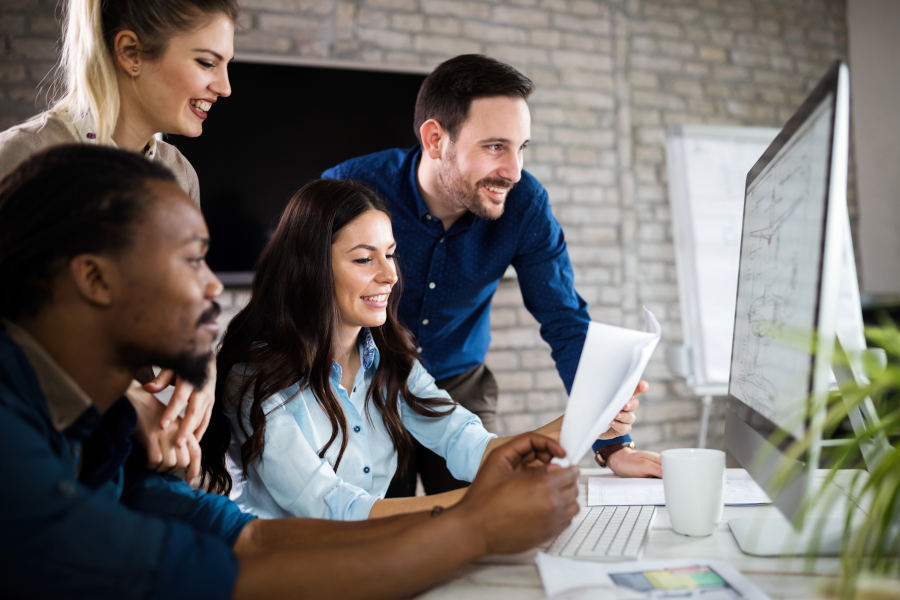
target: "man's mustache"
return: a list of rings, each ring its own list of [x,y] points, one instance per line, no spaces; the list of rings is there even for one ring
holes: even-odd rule
[[[205,311],[201,315],[198,321],[198,326],[201,326],[210,323],[214,322],[221,313],[221,307],[216,301],[211,301],[211,306]]]

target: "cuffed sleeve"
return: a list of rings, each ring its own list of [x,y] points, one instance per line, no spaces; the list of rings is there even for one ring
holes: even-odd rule
[[[488,442],[496,436],[485,429],[478,417],[460,405],[456,405],[453,411],[442,417],[437,418],[420,415],[404,404],[401,411],[403,423],[412,435],[424,446],[445,458],[449,470],[454,477],[466,481],[472,481],[477,473]],[[440,397],[449,398],[448,393],[437,387],[432,377],[417,360],[410,374],[409,381],[410,392],[420,397]]]

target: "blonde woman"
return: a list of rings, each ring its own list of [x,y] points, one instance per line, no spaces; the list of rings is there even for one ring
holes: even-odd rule
[[[148,159],[160,162],[173,171],[180,186],[199,204],[199,187],[195,171],[178,149],[157,137],[158,132],[195,137],[202,133],[202,125],[218,99],[231,94],[227,65],[233,55],[234,23],[238,13],[236,0],[69,0],[63,30],[62,51],[55,78],[60,88],[48,110],[0,134],[0,178],[6,175],[23,160],[40,149],[55,145],[76,142],[114,146],[143,154]],[[199,440],[207,426],[213,399],[214,379],[199,391],[165,371],[144,386],[134,383],[127,394],[138,410],[149,464],[163,470],[188,466],[187,477],[192,480],[199,471]],[[149,392],[158,392],[173,382],[176,386],[167,410]],[[186,406],[184,418],[177,417]]]

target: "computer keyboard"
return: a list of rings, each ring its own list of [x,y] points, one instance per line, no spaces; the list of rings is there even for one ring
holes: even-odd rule
[[[573,520],[572,524],[544,549],[547,553],[560,556],[598,560],[621,560],[638,559],[642,554],[655,513],[655,506],[590,506],[582,509]]]

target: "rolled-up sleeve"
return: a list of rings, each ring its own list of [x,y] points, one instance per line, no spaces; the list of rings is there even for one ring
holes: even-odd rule
[[[472,481],[477,473],[488,442],[496,436],[486,430],[478,416],[457,404],[452,412],[441,417],[430,417],[418,414],[404,403],[401,412],[403,424],[412,435],[424,446],[445,458],[449,470],[454,477],[466,481]],[[450,398],[447,392],[437,387],[433,378],[417,360],[408,379],[410,391],[415,395],[422,398],[437,397]]]
[[[296,420],[284,404],[285,397],[278,395],[265,401],[263,406],[267,413],[264,450],[260,460],[253,461],[249,467],[252,484],[261,484],[275,503],[288,514],[299,517],[317,518],[337,520],[366,520],[377,498],[360,487],[348,483],[338,476],[327,460],[319,457],[315,448],[311,446]]]

